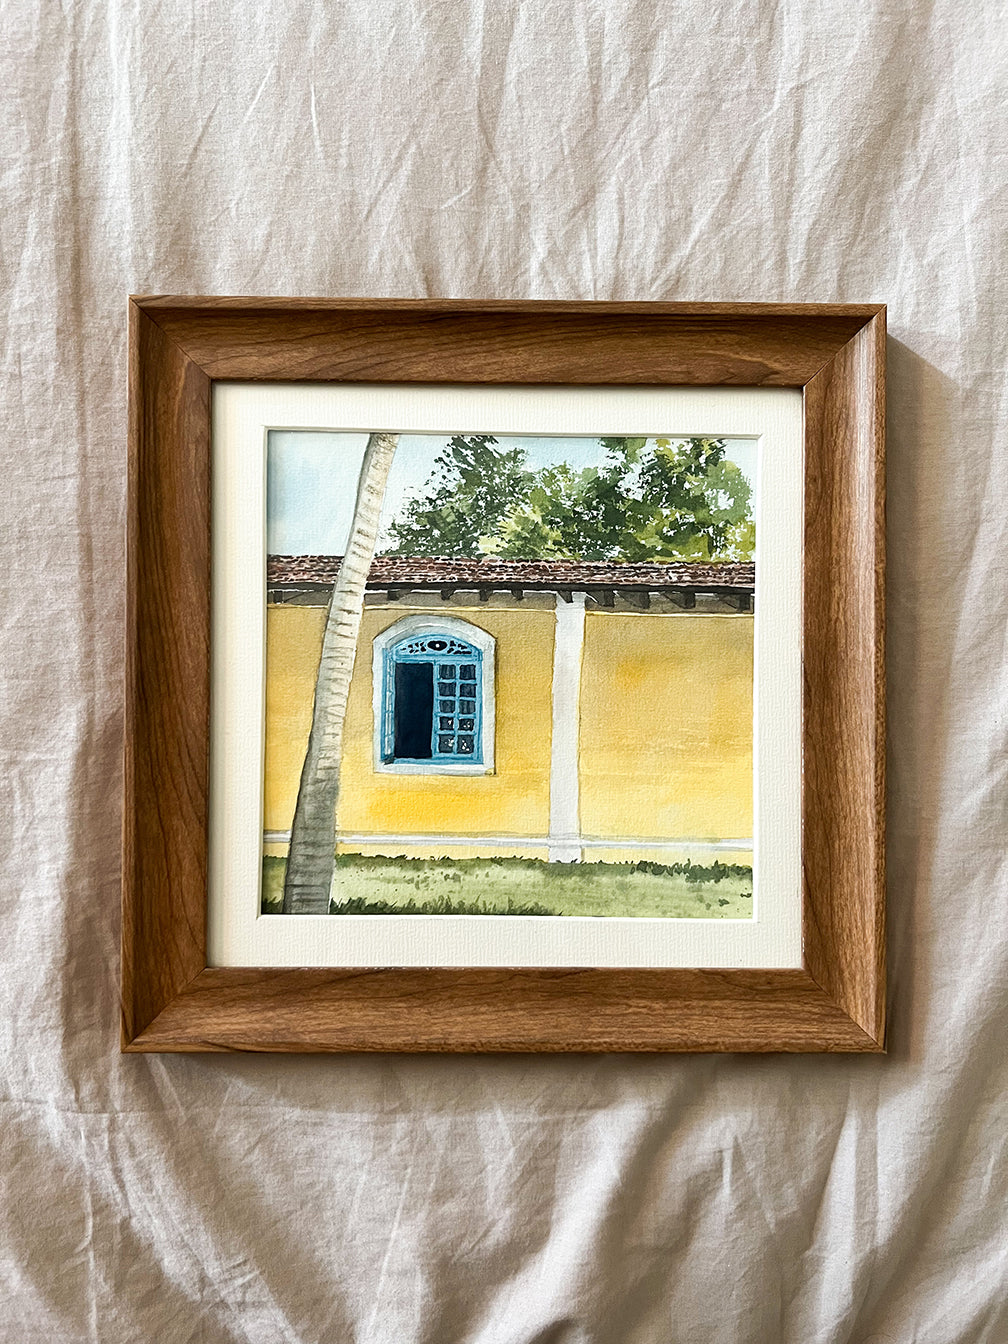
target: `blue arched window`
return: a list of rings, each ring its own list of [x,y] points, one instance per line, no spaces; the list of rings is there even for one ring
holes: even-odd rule
[[[492,745],[492,640],[485,632],[453,618],[406,617],[380,636],[375,645],[376,754],[379,767],[456,771],[467,767],[482,771],[488,767],[487,735]]]

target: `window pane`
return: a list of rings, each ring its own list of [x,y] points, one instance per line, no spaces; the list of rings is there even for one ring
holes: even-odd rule
[[[475,664],[462,664],[460,667],[460,678],[463,680],[475,680],[476,674]]]
[[[439,677],[443,679],[449,679],[454,680],[456,673],[456,666],[453,664],[441,664],[439,670]]]
[[[453,744],[454,740],[452,736],[448,735],[442,735],[438,737],[438,753],[451,754],[454,749]]]
[[[461,718],[459,722],[459,730],[462,732],[474,733],[475,723],[473,718]],[[444,722],[442,721],[442,727]]]
[[[474,737],[470,736],[460,735],[458,739],[458,751],[460,755],[473,754],[474,748]]]
[[[439,712],[451,714],[455,712],[455,704],[454,699],[439,699]]]
[[[438,688],[439,696],[454,696],[455,692],[455,685],[451,682],[439,682]]]
[[[475,700],[471,700],[461,699],[458,707],[459,713],[469,715],[475,715],[476,709],[476,704]]]
[[[452,732],[454,729],[454,720],[452,716],[439,717],[439,730],[443,731]],[[463,722],[463,728],[465,725]]]

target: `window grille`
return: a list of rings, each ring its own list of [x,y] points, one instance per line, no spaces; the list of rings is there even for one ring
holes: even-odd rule
[[[406,762],[441,764],[483,764],[483,654],[479,648],[452,635],[435,633],[422,636],[405,637],[385,648],[383,662],[383,711],[382,760],[387,764]]]

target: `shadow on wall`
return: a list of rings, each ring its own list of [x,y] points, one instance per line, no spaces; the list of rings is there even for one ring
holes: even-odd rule
[[[916,1015],[918,977],[929,972],[917,942],[919,922],[915,898],[918,888],[939,865],[936,820],[943,806],[935,764],[952,750],[950,706],[956,698],[952,688],[962,654],[955,612],[966,596],[962,586],[974,552],[974,530],[955,504],[972,496],[976,474],[985,472],[990,447],[982,432],[968,432],[967,392],[896,339],[887,341],[887,588],[888,823],[887,828],[890,1013],[889,1057],[920,1057],[924,1050]]]

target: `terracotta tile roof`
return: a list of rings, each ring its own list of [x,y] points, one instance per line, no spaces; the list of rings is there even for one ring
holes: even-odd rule
[[[618,588],[657,589],[677,587],[712,593],[724,590],[754,590],[755,570],[754,563],[635,563],[482,559],[426,558],[379,556],[372,563],[367,586],[466,587],[491,586],[495,588]],[[271,555],[267,561],[267,585],[272,586],[330,586],[335,582],[342,556],[299,555],[293,556]]]

